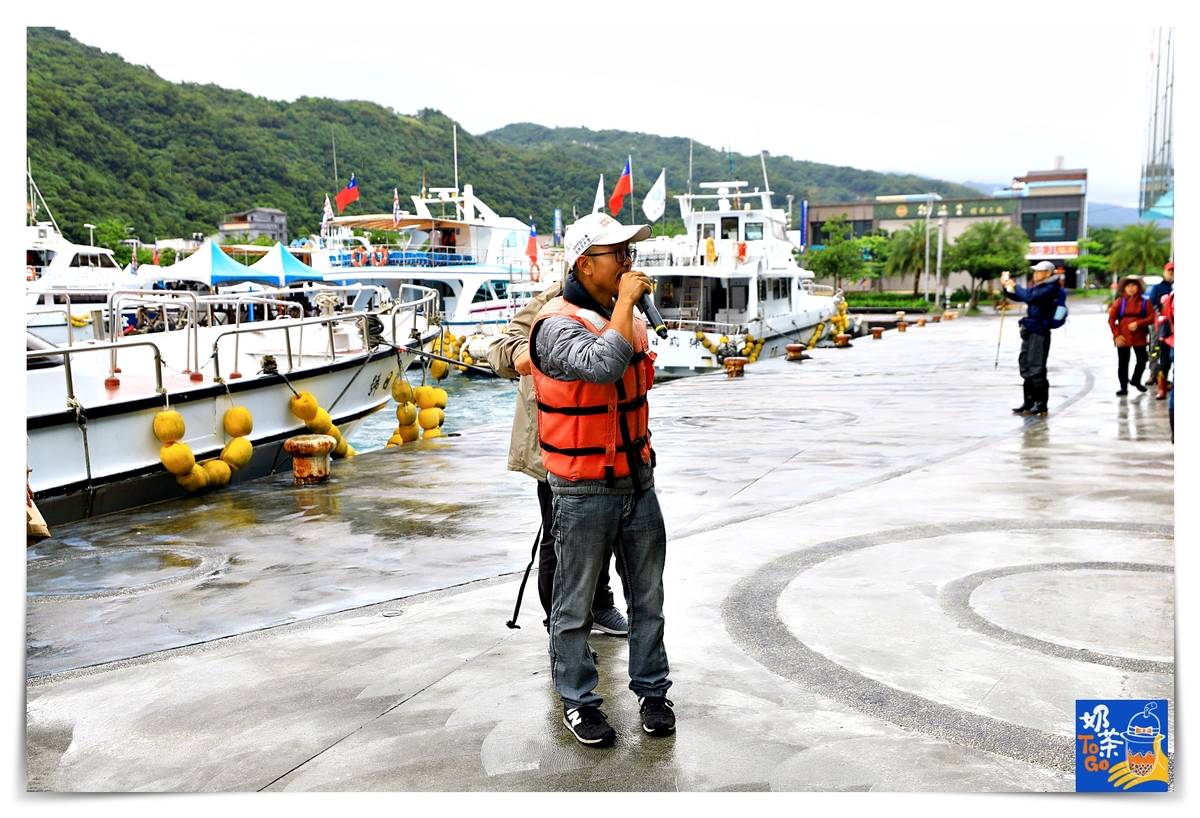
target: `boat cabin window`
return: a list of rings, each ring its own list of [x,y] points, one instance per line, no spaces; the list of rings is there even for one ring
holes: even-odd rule
[[[744,235],[746,241],[755,241],[763,239],[763,223],[759,222],[747,222],[744,226]]]
[[[504,299],[509,297],[508,288],[509,283],[507,279],[491,279],[490,283],[495,293],[497,298]]]
[[[490,282],[484,281],[478,287],[472,297],[472,303],[482,303],[492,300],[494,297]]]
[[[738,230],[738,217],[721,217],[721,239],[737,241],[739,239]]]
[[[48,250],[27,249],[26,254],[26,265],[41,268],[47,266],[55,256],[55,252]]]
[[[117,266],[111,257],[105,254],[87,253],[79,253],[72,259],[70,267],[91,267],[116,268]]]
[[[702,242],[705,238],[715,238],[715,225],[709,223],[697,225],[697,231],[698,240]]]

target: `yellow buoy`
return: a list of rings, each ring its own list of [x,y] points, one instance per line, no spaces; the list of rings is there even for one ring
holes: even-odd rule
[[[218,488],[223,486],[228,483],[231,478],[232,470],[228,463],[218,458],[204,461],[200,465],[204,468],[208,475],[208,488]]]
[[[435,401],[434,405],[438,408],[444,409],[447,405],[448,401],[448,394],[445,389],[439,388],[435,388],[434,391]]]
[[[345,457],[352,457],[357,455],[358,453],[353,447],[347,443],[346,450],[344,454]]]
[[[244,437],[235,437],[227,443],[219,457],[234,471],[242,469],[250,462],[253,452],[253,447],[250,441]]]
[[[323,433],[333,437],[340,442],[343,438],[342,434],[336,425],[331,424],[329,428]]]
[[[225,413],[223,423],[226,434],[232,437],[244,437],[251,433],[253,426],[251,413],[243,406],[234,406]]]
[[[418,423],[422,429],[428,429],[437,427],[440,423],[440,419],[439,410],[435,407],[420,410],[418,417]]]
[[[294,415],[302,420],[307,421],[312,420],[316,415],[318,409],[320,408],[314,396],[310,393],[306,391],[301,391],[290,399],[290,407],[291,411]]]
[[[331,419],[328,413],[325,409],[319,407],[315,416],[310,420],[306,422],[306,428],[311,432],[315,434],[326,434],[332,425]]]
[[[183,442],[171,441],[160,448],[160,460],[169,472],[177,476],[187,475],[195,464],[194,456],[189,446]]]
[[[753,343],[755,340],[754,336],[750,333],[745,333],[745,343]]]
[[[348,442],[343,437],[332,451],[333,456],[338,458],[345,457],[349,448]]]
[[[413,402],[407,402],[397,406],[396,414],[398,422],[402,426],[416,424],[418,413],[418,408]]]
[[[392,384],[391,392],[393,399],[398,403],[412,402],[413,398],[413,390],[410,384],[406,381],[402,375],[398,375],[396,381]]]
[[[398,430],[398,434],[404,443],[412,442],[418,439],[420,435],[420,426],[416,423],[405,426],[401,426]]]
[[[436,404],[436,398],[433,387],[426,386],[422,385],[415,388],[414,391],[415,402],[420,409],[426,409],[433,408]]]
[[[439,381],[443,379],[448,375],[449,369],[448,365],[446,362],[439,360],[433,360],[430,365],[430,374],[434,379]]]
[[[424,430],[421,435],[422,439],[426,439],[439,437],[443,434],[439,427],[435,426]]]
[[[157,413],[153,421],[153,428],[155,436],[160,442],[167,443],[181,439],[185,433],[185,423],[179,412],[172,410],[166,410]]]
[[[695,334],[696,339],[701,341],[705,339],[705,333],[702,331],[697,331]]]
[[[400,445],[406,442],[403,438],[398,429],[388,440],[385,445],[385,447]]]
[[[189,492],[196,492],[205,489],[209,484],[209,475],[207,470],[199,464],[195,464],[188,472],[183,475],[178,475],[176,479],[179,485],[185,490]]]

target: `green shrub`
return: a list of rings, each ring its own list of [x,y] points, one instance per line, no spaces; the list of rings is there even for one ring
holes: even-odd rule
[[[931,302],[927,302],[922,298],[914,298],[910,295],[883,293],[845,293],[844,296],[850,309],[861,308],[867,308],[890,309],[912,311],[922,311],[927,309],[931,306]]]

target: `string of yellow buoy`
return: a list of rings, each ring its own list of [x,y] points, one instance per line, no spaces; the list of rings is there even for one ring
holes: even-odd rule
[[[338,427],[333,423],[328,411],[320,407],[316,399],[309,391],[299,391],[290,400],[289,406],[291,413],[304,422],[307,430],[314,434],[324,434],[333,437],[337,442],[330,454],[336,459],[355,456],[359,453],[349,444]]]
[[[387,442],[384,448],[410,443],[418,439],[429,439],[442,436],[441,429],[445,420],[445,409],[448,403],[448,394],[444,388],[428,386],[425,382],[426,370],[422,368],[422,384],[414,387],[409,383],[401,370],[391,388],[392,397],[397,403],[396,415],[399,425]],[[428,365],[428,375],[440,383],[449,373],[450,365],[440,360],[431,360]],[[434,343],[435,353],[440,354],[442,335]]]

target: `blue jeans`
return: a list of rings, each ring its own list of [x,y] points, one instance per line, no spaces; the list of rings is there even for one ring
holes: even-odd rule
[[[598,575],[611,550],[624,587],[627,606],[630,688],[637,696],[664,696],[671,684],[664,643],[663,585],[666,545],[665,528],[656,495],[651,488],[640,499],[631,494],[554,495],[557,565],[554,577],[550,623],[550,656],[553,682],[565,707],[600,706],[603,699],[594,691],[599,679],[587,640],[592,627],[592,603]]]

